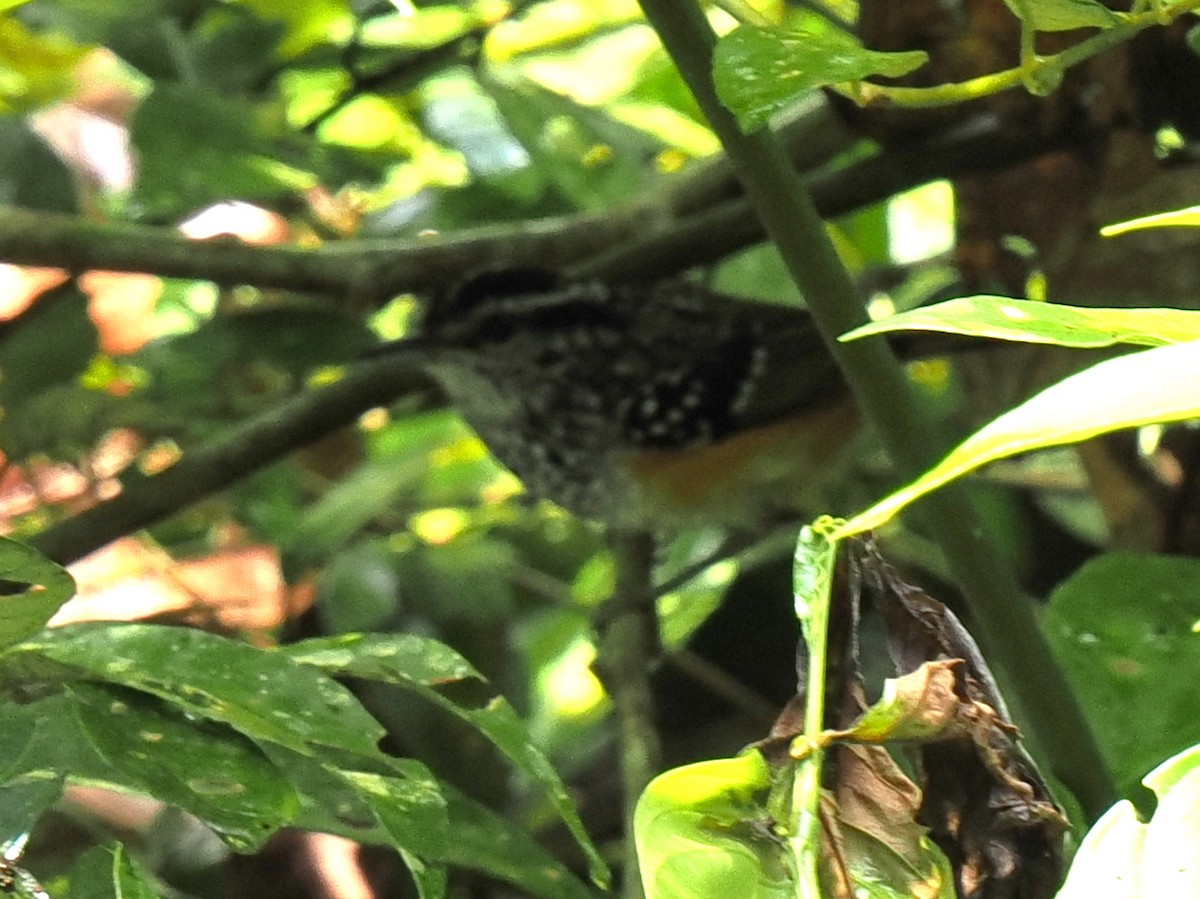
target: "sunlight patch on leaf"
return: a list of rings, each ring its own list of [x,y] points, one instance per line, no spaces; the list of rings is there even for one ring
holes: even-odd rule
[[[1200,339],[1200,312],[1167,308],[1088,308],[995,296],[981,295],[954,299],[910,310],[850,331],[838,338],[845,342],[888,332],[922,330],[976,337],[1081,348],[1097,348],[1120,344],[1156,346]]]

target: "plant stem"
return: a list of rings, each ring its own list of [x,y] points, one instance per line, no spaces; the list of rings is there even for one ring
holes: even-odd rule
[[[633,833],[634,811],[643,790],[661,769],[661,750],[649,681],[652,662],[658,653],[658,632],[653,584],[654,540],[648,533],[618,533],[611,538],[617,565],[617,583],[610,617],[598,626],[599,634],[596,670],[612,700],[617,725],[623,795],[623,816],[626,836],[622,899],[642,899],[643,893]]]
[[[880,435],[901,476],[912,477],[934,464],[948,447],[884,340],[838,344],[837,336],[867,321],[865,310],[805,187],[788,165],[776,141],[766,130],[743,135],[730,112],[717,99],[711,76],[715,34],[695,0],[639,0],[721,142],[770,238],[774,241],[862,409]],[[1009,568],[986,539],[984,527],[963,487],[949,485],[923,502],[936,525],[935,534],[962,589],[982,641],[1046,753],[1053,773],[1075,793],[1087,815],[1094,820],[1115,801],[1116,793],[1108,770],[1077,702]]]

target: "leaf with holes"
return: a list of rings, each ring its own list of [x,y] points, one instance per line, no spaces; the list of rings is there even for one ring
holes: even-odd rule
[[[1109,225],[1100,229],[1101,236],[1112,237],[1133,231],[1164,227],[1200,227],[1200,205],[1186,208],[1144,216]]]

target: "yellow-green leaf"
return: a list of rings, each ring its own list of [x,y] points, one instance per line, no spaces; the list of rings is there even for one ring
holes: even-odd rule
[[[1182,209],[1140,217],[1121,222],[1108,225],[1100,229],[1101,235],[1107,237],[1115,236],[1137,230],[1165,227],[1200,227],[1200,206],[1193,206]]]
[[[1101,362],[1050,387],[984,426],[918,479],[846,522],[832,536],[835,540],[881,526],[910,503],[937,488],[992,461],[1042,448],[1081,441],[1110,431],[1156,423],[1200,418],[1200,340],[1150,349]]]
[[[1088,308],[995,296],[982,295],[954,299],[930,306],[916,308],[858,328],[842,336],[839,340],[848,341],[889,332],[908,330],[932,331],[975,337],[1084,348],[1095,348],[1121,344],[1156,346],[1200,339],[1200,312],[1167,308]]]

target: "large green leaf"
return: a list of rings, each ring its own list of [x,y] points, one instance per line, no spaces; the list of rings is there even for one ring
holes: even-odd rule
[[[1200,618],[1200,560],[1119,551],[1091,560],[1053,592],[1043,619],[1047,637],[1064,667],[1100,741],[1119,784],[1133,785],[1139,776],[1162,759],[1200,741],[1200,698],[1195,685],[1200,683],[1200,642],[1192,627]]]
[[[773,114],[786,107],[805,91],[828,85],[857,81],[873,75],[901,76],[923,65],[929,57],[923,51],[883,52],[866,49],[853,35],[832,27],[809,27],[794,31],[743,25],[719,41],[715,52],[713,78],[720,100],[735,114],[742,129],[749,131],[765,126]]]
[[[63,603],[74,595],[75,587],[73,579],[67,571],[30,547],[11,539],[0,537],[0,649],[12,645],[42,629]]]
[[[112,786],[141,792],[191,812],[218,830],[231,845],[245,851],[257,848],[279,828],[292,822],[300,805],[295,792],[280,773],[252,742],[226,726],[190,720],[158,699],[131,690],[83,683],[69,686],[67,695],[92,747],[124,776]]]
[[[308,640],[289,646],[286,650],[293,659],[333,673],[368,678],[398,685],[416,692],[472,725],[497,746],[523,773],[542,786],[588,858],[591,877],[600,885],[608,883],[608,868],[584,828],[575,805],[553,766],[531,739],[523,721],[503,697],[496,697],[482,707],[468,708],[452,701],[432,687],[436,684],[477,676],[473,668],[453,650],[433,640],[412,635],[389,636],[353,635],[344,637]]]
[[[199,718],[225,723],[255,740],[276,742],[304,753],[316,746],[325,746],[374,757],[379,755],[376,745],[384,731],[344,687],[307,665],[300,664],[283,653],[263,650],[194,630],[142,624],[107,624],[89,623],[53,629],[14,647],[0,658],[0,672],[21,681],[103,681],[150,693]]]
[[[839,340],[846,341],[896,331],[922,330],[985,338],[1083,348],[1097,348],[1120,344],[1162,345],[1200,339],[1200,312],[1167,308],[1103,308],[1081,307],[995,296],[980,295],[955,299],[906,311],[860,327],[843,335]]]
[[[881,526],[910,503],[937,488],[992,461],[1043,448],[1081,441],[1113,430],[1200,417],[1200,341],[1153,348],[1102,362],[1050,387],[984,426],[918,479],[841,525],[834,536],[845,537]]]
[[[654,779],[639,798],[635,814],[634,834],[646,899],[727,899],[734,896],[750,899],[793,899],[796,889],[787,871],[782,845],[761,828],[768,817],[764,799],[772,784],[769,767],[756,749],[737,757],[696,763],[670,770]]]
[[[1132,804],[1126,801],[1119,802],[1092,827],[1079,848],[1058,899],[1157,899],[1161,897],[1192,897],[1200,895],[1200,814],[1200,747],[1193,747],[1164,763],[1142,780],[1159,798],[1149,822],[1140,820]]]

